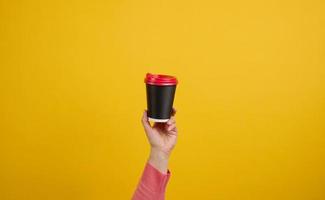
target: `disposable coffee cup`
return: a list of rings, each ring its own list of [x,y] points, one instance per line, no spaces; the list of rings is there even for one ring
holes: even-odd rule
[[[149,120],[155,122],[166,122],[170,119],[172,112],[173,104],[176,88],[178,82],[176,77],[168,75],[154,74],[147,73],[145,79],[146,86],[147,104],[147,115]]]

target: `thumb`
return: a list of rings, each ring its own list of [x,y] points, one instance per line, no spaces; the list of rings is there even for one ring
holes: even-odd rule
[[[146,132],[146,133],[150,131],[151,131],[152,128],[148,120],[147,113],[146,109],[143,113],[142,119],[142,123],[144,128]]]

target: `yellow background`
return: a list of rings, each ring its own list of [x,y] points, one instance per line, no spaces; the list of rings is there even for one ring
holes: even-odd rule
[[[142,112],[146,105],[143,79],[146,72],[171,74],[177,76],[180,83],[177,89],[175,102],[180,138],[170,161],[172,176],[168,185],[167,200],[200,199],[244,200],[325,200],[325,3],[321,0],[284,0],[266,1],[254,0],[206,1],[181,1],[124,0],[102,1],[18,1],[0,0],[0,199],[5,200],[112,199],[130,199],[144,166],[149,148],[140,121]]]

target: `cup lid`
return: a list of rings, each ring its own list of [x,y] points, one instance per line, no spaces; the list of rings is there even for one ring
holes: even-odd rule
[[[162,86],[169,85],[177,85],[178,82],[176,77],[168,75],[156,74],[147,73],[144,81],[146,84]]]

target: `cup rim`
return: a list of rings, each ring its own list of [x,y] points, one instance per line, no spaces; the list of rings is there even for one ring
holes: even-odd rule
[[[144,81],[146,84],[155,85],[173,85],[177,85],[178,83],[178,81],[176,77],[175,76],[160,74],[155,74],[147,73],[145,78]]]

